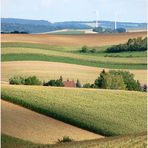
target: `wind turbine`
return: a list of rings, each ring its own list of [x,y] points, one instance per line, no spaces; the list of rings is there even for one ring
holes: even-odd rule
[[[115,14],[115,16],[114,27],[115,31],[117,28],[117,14]]]
[[[97,29],[99,27],[99,23],[98,20],[99,22],[98,17],[99,14],[97,10],[95,11],[96,15],[96,24],[95,25]]]

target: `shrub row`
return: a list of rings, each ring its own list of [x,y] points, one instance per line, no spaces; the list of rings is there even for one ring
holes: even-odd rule
[[[105,70],[103,70],[93,84],[87,83],[82,86],[79,80],[77,80],[76,85],[77,88],[82,88],[80,87],[87,88],[92,88],[109,89],[114,89],[127,90],[142,91],[147,92],[147,86],[146,84],[142,86],[141,86],[139,81],[137,81],[134,79],[134,75],[129,72],[125,71],[120,71],[112,70],[108,72],[105,72]],[[15,85],[42,85],[42,82],[35,76],[31,76],[26,78],[19,76],[15,76],[9,79],[9,83]],[[43,83],[43,86],[49,86],[64,87],[63,79],[61,75],[60,78],[56,80],[52,80]]]
[[[35,76],[24,77],[20,76],[15,76],[9,79],[9,83],[15,85],[42,85],[42,82]]]
[[[106,52],[111,53],[123,52],[132,51],[146,51],[147,49],[147,37],[143,39],[141,37],[137,38],[129,39],[127,43],[123,44],[115,45],[106,49]]]
[[[94,48],[90,48],[86,46],[83,46],[80,51],[80,52],[85,53],[96,53],[98,51]]]

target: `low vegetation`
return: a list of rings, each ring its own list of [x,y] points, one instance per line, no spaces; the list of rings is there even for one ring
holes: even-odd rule
[[[140,51],[146,51],[147,49],[147,37],[143,39],[139,37],[140,38],[137,38],[129,39],[127,43],[125,44],[121,44],[110,47],[106,49],[106,52],[113,53],[121,52],[125,52]]]
[[[43,114],[71,124],[91,131],[102,135],[109,136],[121,135],[133,133],[138,133],[146,131],[147,112],[146,101],[146,93],[142,92],[134,92],[114,90],[84,89],[79,89],[73,88],[73,89],[36,86],[12,85],[2,85],[2,91],[1,95],[2,99],[21,105],[25,107]]]
[[[94,48],[90,48],[86,46],[83,46],[81,50],[80,51],[80,52],[85,53],[96,53],[98,51]]]
[[[9,80],[9,83],[15,85],[40,85],[43,83],[35,76],[24,77],[20,76],[13,76],[15,77],[11,77]]]
[[[74,140],[72,139],[68,136],[64,136],[64,137],[61,138],[63,139],[58,139],[58,142],[56,143],[63,143],[72,142]]]

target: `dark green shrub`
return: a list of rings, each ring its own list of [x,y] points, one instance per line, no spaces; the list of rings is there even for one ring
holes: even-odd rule
[[[96,53],[98,51],[94,48],[89,51],[92,53]]]
[[[91,88],[91,84],[89,83],[87,83],[83,85],[83,88]]]
[[[129,39],[127,43],[125,44],[121,44],[110,47],[106,49],[106,52],[113,53],[119,52],[134,51],[146,51],[147,49],[147,38],[145,38],[143,39],[139,37],[140,38],[137,38]]]
[[[25,78],[24,78],[20,76],[15,76],[9,79],[9,84],[17,85],[21,85],[25,84]]]
[[[83,46],[81,50],[79,51],[83,53],[88,53],[89,52],[89,48],[87,46]]]
[[[80,82],[81,81],[77,80],[76,85],[76,87],[81,88],[82,87]]]
[[[62,75],[61,77],[60,75],[60,79],[55,80],[51,80],[46,83],[43,84],[43,86],[50,86],[63,87],[64,86],[63,81]]]
[[[43,83],[35,76],[31,76],[25,79],[25,85],[41,85]]]
[[[147,92],[147,85],[145,85],[147,84],[143,85],[142,90],[145,92]]]
[[[71,142],[74,140],[72,139],[68,136],[64,136],[62,139],[58,139],[58,143],[62,143]]]

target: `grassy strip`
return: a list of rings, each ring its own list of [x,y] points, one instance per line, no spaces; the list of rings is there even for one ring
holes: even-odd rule
[[[15,103],[48,116],[50,116],[63,121],[71,124],[91,131],[102,135],[109,136],[121,135],[146,131],[146,108],[147,110],[146,103],[146,93],[137,92],[121,91],[102,90],[82,89],[53,88],[48,87],[34,86],[22,86],[2,85],[2,99]]]
[[[104,68],[119,69],[145,69],[147,68],[147,64],[129,64],[113,63],[109,63],[107,62],[105,63],[97,61],[89,61],[80,59],[78,60],[73,58],[65,57],[55,56],[51,56],[39,54],[4,54],[6,55],[2,55],[1,58],[2,61],[28,61],[26,60],[31,61],[43,61],[56,62],[60,62],[74,64],[88,66]]]
[[[36,148],[34,147],[38,148],[36,147],[41,146],[40,144],[36,144],[29,141],[27,141],[17,138],[3,134],[1,136],[1,144],[2,148]]]
[[[97,140],[91,140],[85,141],[73,142],[60,144],[50,145],[35,144],[27,141],[25,141],[21,139],[10,136],[3,134],[2,135],[1,142],[2,140],[2,148],[22,148],[42,148],[42,147],[46,148],[50,147],[61,148],[70,148],[68,147],[74,148],[78,147],[76,148],[96,147],[96,148],[99,147],[104,148],[123,147],[134,148],[132,147],[146,148],[147,146],[146,139],[147,141],[147,134],[145,133],[139,133],[141,134],[134,135],[120,136],[116,137],[108,138]]]

